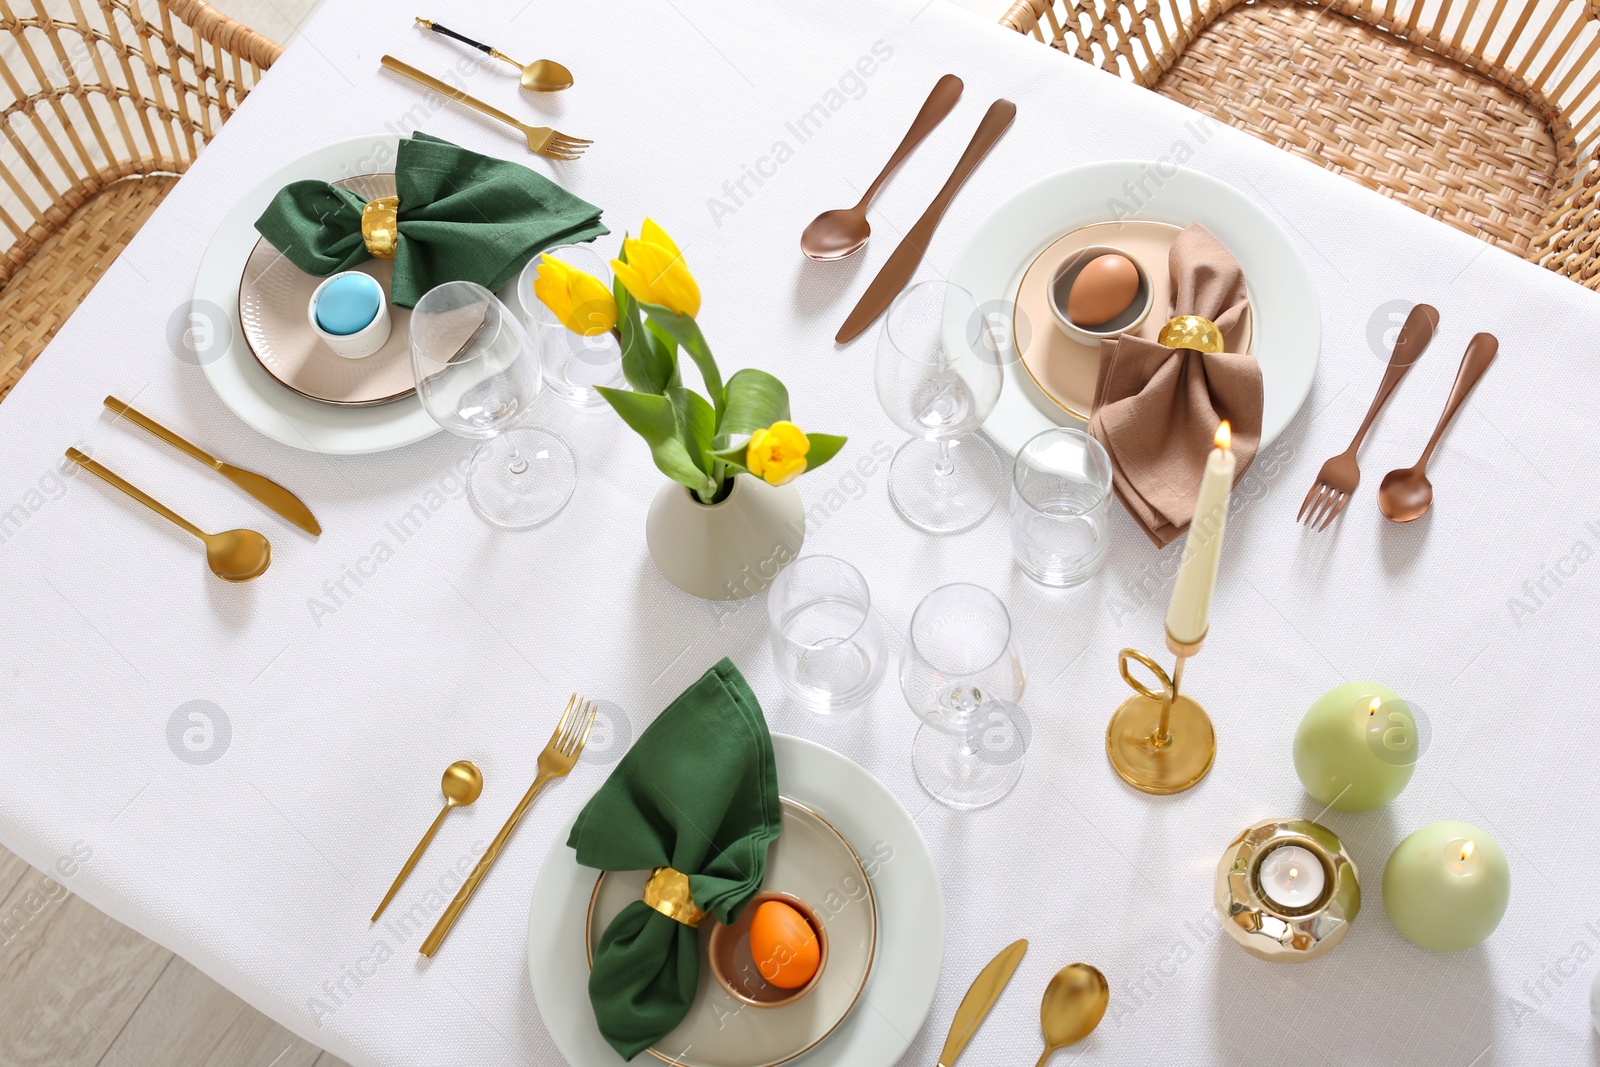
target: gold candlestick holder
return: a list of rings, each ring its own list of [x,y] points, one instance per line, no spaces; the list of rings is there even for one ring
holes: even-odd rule
[[[1150,656],[1128,647],[1118,654],[1120,675],[1136,692],[1118,707],[1107,726],[1106,742],[1108,757],[1116,773],[1131,786],[1149,794],[1168,795],[1187,790],[1204,778],[1214,762],[1216,747],[1214,727],[1202,705],[1180,691],[1186,660],[1198,652],[1205,638],[1192,643],[1179,642],[1167,635],[1168,648],[1177,658],[1171,677]],[[1147,667],[1159,681],[1160,691],[1153,690],[1130,674],[1130,659]]]

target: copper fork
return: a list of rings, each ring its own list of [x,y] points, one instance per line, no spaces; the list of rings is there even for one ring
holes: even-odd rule
[[[545,785],[552,780],[567,775],[579,759],[598,711],[598,705],[573,693],[548,743],[538,757],[536,777],[531,787],[487,849],[420,949],[422,955],[431,958],[445,939],[462,911],[496,860],[512,833]]]
[[[1360,475],[1356,454],[1375,418],[1401,380],[1415,364],[1430,342],[1438,323],[1438,312],[1428,304],[1418,304],[1410,312],[1396,341],[1388,366],[1371,406],[1347,450],[1324,463],[1300,510],[1296,520],[1321,532],[1348,504],[1359,483]]]
[[[531,126],[443,81],[389,55],[381,57],[381,65],[511,126],[519,130],[526,137],[529,151],[549,158],[560,160],[576,160],[593,141],[571,137],[549,127]]]

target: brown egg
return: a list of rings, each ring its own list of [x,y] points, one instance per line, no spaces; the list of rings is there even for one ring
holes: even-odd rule
[[[1132,261],[1121,255],[1108,253],[1098,256],[1085,265],[1074,280],[1068,295],[1067,314],[1073,324],[1086,328],[1096,328],[1114,319],[1128,309],[1136,297],[1139,285],[1138,271]]]

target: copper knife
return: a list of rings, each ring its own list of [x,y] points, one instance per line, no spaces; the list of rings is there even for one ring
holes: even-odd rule
[[[943,215],[959,190],[1014,119],[1016,111],[1015,103],[1002,99],[992,104],[948,179],[920,219],[907,233],[853,309],[836,335],[836,343],[843,344],[855,338],[882,313],[912,279]]]
[[[105,407],[215,470],[257,500],[293,524],[314,535],[321,535],[321,527],[309,508],[293,493],[262,475],[233,466],[214,457],[177,434],[114,396],[107,396],[103,402]]]
[[[998,999],[1027,951],[1029,941],[1021,939],[1006,947],[980,972],[958,1008],[938,1061],[939,1067],[952,1067]]]

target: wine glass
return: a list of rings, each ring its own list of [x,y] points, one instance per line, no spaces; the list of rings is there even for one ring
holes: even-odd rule
[[[597,409],[606,403],[595,387],[619,387],[623,385],[622,357],[619,338],[611,329],[585,336],[571,331],[534,294],[533,285],[544,257],[555,259],[595,277],[609,288],[614,282],[609,263],[589,245],[568,245],[549,248],[529,261],[518,280],[518,294],[526,310],[525,321],[538,346],[547,390],[578,409]],[[581,321],[585,319],[583,307],[576,310]]]
[[[896,452],[889,474],[889,493],[896,510],[911,524],[933,533],[950,533],[972,528],[988,514],[1003,493],[1007,471],[993,448],[975,432],[992,410],[1000,394],[1003,376],[988,322],[980,316],[973,296],[961,287],[940,281],[927,281],[906,288],[891,304],[877,345],[875,379],[879,403],[897,426],[914,436]]]
[[[1008,611],[998,596],[980,586],[958,583],[937,588],[923,599],[913,614],[899,677],[906,702],[923,722],[913,741],[912,761],[917,780],[932,798],[952,808],[968,810],[994,803],[1009,793],[1021,776],[1028,741],[1027,722],[1016,705],[1025,690],[1026,670]]]
[[[487,442],[475,451],[467,485],[470,502],[484,520],[503,529],[526,529],[547,523],[567,505],[577,483],[573,452],[559,436],[549,430],[524,425],[543,383],[539,355],[514,315],[486,287],[467,281],[451,281],[429,291],[415,305],[410,320],[411,352],[417,391],[425,409],[440,426],[458,435]]]

